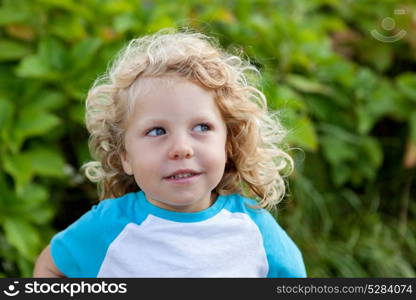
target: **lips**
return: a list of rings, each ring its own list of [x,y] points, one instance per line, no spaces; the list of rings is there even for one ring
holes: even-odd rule
[[[179,170],[178,170],[165,177],[164,178],[164,179],[177,180],[189,178],[193,177],[200,174],[200,172],[190,169],[181,169]]]

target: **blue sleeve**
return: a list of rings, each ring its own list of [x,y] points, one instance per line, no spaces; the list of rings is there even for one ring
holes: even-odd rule
[[[108,248],[111,243],[123,229],[126,224],[120,216],[120,209],[117,209],[117,203],[119,199],[104,200],[90,210],[64,230],[56,234],[52,239],[50,244],[51,250],[51,255],[56,266],[66,277],[96,277],[105,255]]]
[[[257,212],[251,213],[252,218],[258,226],[263,238],[263,241],[269,265],[268,277],[306,277],[306,271],[301,252],[293,241],[288,235],[280,226],[269,212],[264,210],[261,210]]]

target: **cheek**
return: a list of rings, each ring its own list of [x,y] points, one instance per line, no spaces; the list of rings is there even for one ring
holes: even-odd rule
[[[211,149],[210,150],[208,155],[210,156],[211,164],[217,168],[223,169],[221,168],[226,165],[225,164],[227,160],[225,141],[221,139],[216,144],[216,146]]]
[[[153,185],[157,177],[157,161],[152,161],[148,159],[148,160],[142,159],[144,160],[139,160],[135,162],[134,167],[134,177],[137,184],[141,189],[146,190],[150,190]]]
[[[134,174],[136,178],[142,180],[152,173],[156,171],[160,163],[160,159],[158,159],[158,155],[154,150],[151,150],[146,147],[142,145],[135,145],[135,147],[130,150],[130,159]]]
[[[140,157],[138,157],[135,163],[135,167],[137,172],[142,177],[146,176],[145,174],[153,173],[157,170],[159,165],[160,159],[157,159],[155,153],[149,153],[151,152],[143,153],[146,151],[141,151]]]

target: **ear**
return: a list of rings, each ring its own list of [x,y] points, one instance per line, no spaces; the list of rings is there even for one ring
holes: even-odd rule
[[[129,160],[127,152],[126,151],[121,154],[120,153],[120,157],[122,165],[124,172],[128,175],[133,175],[133,172],[131,164]]]

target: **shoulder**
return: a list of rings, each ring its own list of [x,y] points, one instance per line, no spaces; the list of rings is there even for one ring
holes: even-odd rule
[[[248,198],[238,194],[234,194],[225,196],[226,200],[225,208],[231,212],[243,213],[247,215],[259,226],[275,226],[276,221],[270,213],[266,210],[258,207],[258,202],[250,198]]]
[[[269,211],[258,207],[258,202],[252,199],[242,196],[238,194],[227,195],[226,208],[231,212],[245,213],[258,227],[261,232],[271,230],[276,231],[280,234],[283,234],[281,227],[277,223],[276,219],[271,215]]]
[[[86,234],[97,234],[101,232],[104,234],[109,233],[114,231],[118,231],[128,223],[134,221],[135,205],[135,201],[136,197],[134,193],[130,193],[118,198],[114,198],[102,200],[97,204],[92,206],[90,210],[88,211],[68,227],[64,232],[76,232],[79,234],[85,233]]]
[[[263,243],[266,253],[269,265],[269,277],[305,277],[306,273],[302,255],[299,249],[295,243],[286,232],[278,223],[275,217],[267,210],[260,208],[255,208],[258,204],[255,200],[241,196],[242,195],[235,194],[227,196],[226,208],[232,212],[246,213],[251,220],[255,223],[263,239]]]
[[[133,221],[132,219],[135,194],[131,193],[119,198],[110,199],[104,200],[94,206],[87,212],[64,230],[59,232],[51,239],[51,253],[55,263],[61,272],[70,277],[94,277],[98,273],[98,269],[110,244],[120,233],[127,224]]]
[[[130,193],[118,198],[106,199],[93,206],[89,212],[87,212],[97,218],[102,218],[106,219],[111,218],[118,218],[121,216],[132,214],[130,213],[135,210],[135,203],[136,197],[135,193]]]

